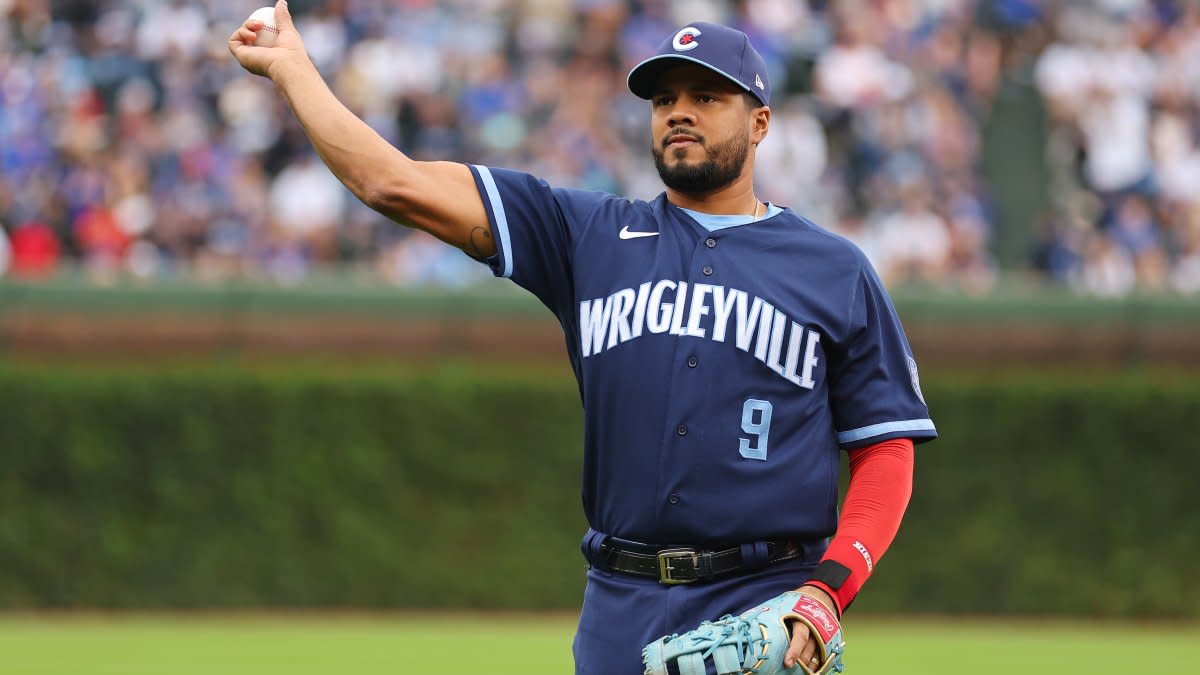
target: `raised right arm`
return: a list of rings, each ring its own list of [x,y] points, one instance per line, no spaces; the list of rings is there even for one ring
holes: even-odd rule
[[[470,170],[465,165],[452,162],[418,162],[406,156],[350,111],[333,94],[309,58],[300,37],[296,31],[285,0],[276,3],[276,21],[279,32],[278,42],[272,47],[254,46],[256,32],[262,28],[261,22],[248,21],[230,37],[229,50],[247,71],[270,78],[290,105],[320,157],[339,180],[364,203],[400,224],[421,229],[477,258],[486,258],[497,253],[484,206]]]

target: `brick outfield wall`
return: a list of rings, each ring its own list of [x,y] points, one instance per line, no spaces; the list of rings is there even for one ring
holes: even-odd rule
[[[364,312],[271,313],[211,311],[162,312],[53,310],[32,309],[0,313],[0,357],[150,358],[247,356],[252,357],[307,357],[356,360],[374,358],[423,361],[440,358],[484,358],[515,362],[565,362],[564,340],[558,322],[546,312],[517,316],[496,315],[374,315]],[[1127,322],[1075,322],[1019,317],[1011,319],[957,320],[918,318],[904,321],[916,355],[923,367],[1038,366],[1113,366],[1200,367],[1200,323],[1187,322],[1140,325]]]
[[[0,357],[132,357],[136,358],[309,356],[325,359],[399,358],[422,361],[440,357],[486,357],[521,363],[540,362],[562,363],[565,350],[558,322],[534,297],[509,283],[487,284],[462,291],[393,289],[368,285],[349,276],[321,279],[297,288],[247,284],[209,285],[186,283],[140,286],[134,284],[96,285],[78,275],[32,283],[0,280]],[[923,367],[1102,365],[1200,366],[1200,300],[1171,296],[1132,297],[1120,300],[1089,299],[1059,289],[1026,287],[1016,279],[987,296],[977,297],[905,289],[893,292],[893,298]]]

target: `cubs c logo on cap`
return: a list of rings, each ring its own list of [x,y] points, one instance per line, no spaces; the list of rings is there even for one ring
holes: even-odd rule
[[[682,29],[675,34],[673,41],[673,46],[676,51],[687,51],[696,48],[699,44],[696,39],[702,32],[696,28],[690,26]]]

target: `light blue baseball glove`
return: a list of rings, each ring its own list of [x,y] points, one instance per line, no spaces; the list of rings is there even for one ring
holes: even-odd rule
[[[835,615],[810,596],[791,590],[737,616],[727,615],[714,622],[706,621],[688,633],[666,636],[647,645],[642,652],[645,675],[668,675],[676,671],[681,675],[782,675],[822,675],[843,671],[842,655],[844,648],[841,626]],[[790,642],[787,621],[799,621],[810,628],[817,641],[817,663],[798,664],[790,669],[782,665]],[[669,672],[667,665],[675,661],[676,668]]]

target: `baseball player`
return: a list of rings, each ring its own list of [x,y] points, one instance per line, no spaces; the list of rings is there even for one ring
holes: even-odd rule
[[[279,38],[275,47],[253,46],[261,23],[249,20],[230,37],[229,48],[243,68],[274,80],[326,164],[362,201],[398,222],[428,231],[535,294],[560,320],[585,411],[583,503],[589,525],[582,547],[590,566],[574,646],[577,675],[657,674],[723,672],[829,672],[842,669],[839,620],[894,538],[911,491],[914,443],[936,438],[903,328],[879,279],[860,250],[788,208],[757,199],[753,186],[754,153],[769,131],[771,86],[765,64],[743,32],[712,23],[691,23],[666,38],[656,55],[637,65],[627,76],[630,90],[650,103],[650,151],[667,190],[651,202],[548,185],[532,175],[500,168],[411,160],[339,103],[309,60],[283,0],[275,6]],[[839,452],[849,452],[850,487],[838,515]]]

